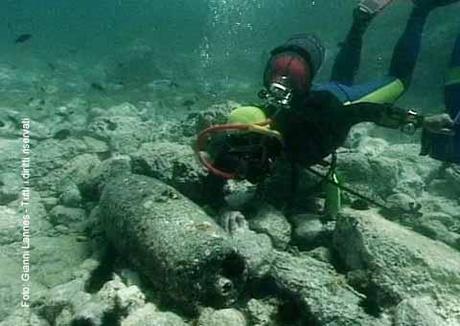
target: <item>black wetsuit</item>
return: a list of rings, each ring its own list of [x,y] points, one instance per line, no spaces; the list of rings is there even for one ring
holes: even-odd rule
[[[391,128],[397,128],[406,123],[407,110],[395,107],[391,104],[361,103],[345,105],[333,94],[327,91],[312,91],[309,97],[289,110],[282,110],[274,118],[273,128],[279,130],[284,140],[284,152],[290,161],[306,166],[316,164],[336,150],[338,147],[342,146],[352,126],[362,122],[373,122],[379,125]]]

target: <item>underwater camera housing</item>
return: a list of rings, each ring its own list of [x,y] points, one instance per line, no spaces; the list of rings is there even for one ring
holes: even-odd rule
[[[433,158],[444,162],[451,163],[460,164],[460,109],[454,119],[454,129],[455,135],[434,134],[426,132],[423,133],[422,138],[422,155],[428,155]]]

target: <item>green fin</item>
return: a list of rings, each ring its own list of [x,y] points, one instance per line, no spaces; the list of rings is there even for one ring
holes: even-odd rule
[[[388,84],[368,94],[363,97],[356,100],[352,102],[347,102],[343,104],[347,105],[364,102],[368,102],[381,104],[386,103],[393,103],[404,93],[405,89],[404,85],[401,80],[397,79]]]

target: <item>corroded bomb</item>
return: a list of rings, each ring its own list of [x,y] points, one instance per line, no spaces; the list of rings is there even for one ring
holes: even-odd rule
[[[235,300],[243,283],[246,272],[244,260],[236,251],[226,233],[199,207],[174,189],[158,180],[149,177],[131,174],[116,176],[106,183],[99,203],[99,214],[108,238],[119,252],[124,255],[152,282],[155,287],[170,298],[192,309],[201,303],[216,306],[224,306]]]

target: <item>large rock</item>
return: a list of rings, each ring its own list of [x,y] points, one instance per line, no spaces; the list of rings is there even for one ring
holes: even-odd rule
[[[10,326],[14,325],[27,326],[51,326],[45,319],[41,318],[29,310],[24,308],[18,308],[11,314],[7,318],[0,322],[0,326]]]
[[[396,309],[394,320],[394,326],[408,326],[417,325],[421,326],[442,325],[448,325],[441,317],[437,315],[435,310],[436,304],[433,298],[427,297],[422,297],[418,298],[414,298],[406,299],[399,303]]]
[[[197,322],[197,326],[246,326],[247,324],[245,317],[242,313],[235,309],[227,309],[215,310],[211,308],[205,308],[202,312]]]
[[[204,202],[205,198],[209,197],[206,191],[205,185],[207,173],[202,166],[198,164],[195,154],[191,146],[182,145],[164,141],[162,142],[146,143],[141,145],[138,151],[132,155],[133,169],[136,173],[147,175],[158,179],[173,187],[189,198],[197,202]]]
[[[456,307],[460,307],[460,253],[444,244],[432,240],[385,219],[372,211],[363,212],[346,209],[338,221],[334,237],[334,244],[347,268],[351,271],[367,270],[360,282],[365,285],[368,296],[369,304],[382,308],[394,306],[403,300],[415,297],[432,297],[438,304],[430,308],[444,321],[453,320],[460,324],[460,315]]]
[[[138,309],[131,314],[121,320],[121,326],[184,326],[189,325],[184,322],[182,318],[175,314],[171,312],[162,312],[157,309],[152,303],[147,303],[146,305]]]
[[[79,237],[75,235],[47,236],[36,235],[31,237],[30,246],[30,273],[34,281],[40,282],[48,287],[52,287],[69,281],[74,278],[74,273],[83,261],[90,256],[90,246],[88,242],[83,242],[79,241]],[[21,243],[13,243],[2,246],[2,252],[9,257],[18,261],[22,256]]]
[[[257,299],[252,299],[248,301],[247,306],[245,310],[249,320],[250,324],[256,326],[268,326],[273,325],[273,322],[277,316],[279,303],[277,299],[271,298],[267,300]]]
[[[291,300],[292,310],[297,311],[298,316],[291,316],[295,320],[301,321],[301,325],[373,325],[377,326],[390,325],[386,317],[376,318],[367,314],[360,305],[365,297],[348,286],[342,276],[336,273],[331,265],[316,260],[306,255],[300,256],[295,256],[285,252],[276,251],[274,255],[272,266],[269,275],[280,292],[285,294]],[[292,309],[296,305],[299,309]]]
[[[89,221],[88,217],[84,209],[78,208],[67,207],[59,205],[53,208],[49,213],[49,219],[51,224],[55,226],[58,225],[62,225],[68,228],[74,232],[83,232],[88,225]]]
[[[21,162],[22,156],[22,148],[23,144],[21,139],[17,137],[13,138],[15,139],[10,139],[0,138],[0,165],[2,170],[0,172],[6,172],[15,173],[20,176],[20,164],[17,162]]]
[[[30,305],[30,300],[34,299],[35,295],[44,290],[45,286],[39,282],[37,280],[32,273],[27,274],[31,276],[30,280],[26,282],[21,279],[24,265],[22,261],[23,258],[22,253],[16,257],[19,259],[13,259],[0,252],[0,264],[1,268],[0,287],[0,321],[5,319],[15,308],[19,308],[25,311],[27,309],[21,307],[21,303],[23,300]],[[8,320],[24,320],[30,317],[28,316],[18,316],[14,315],[9,317]],[[16,242],[14,245],[20,248],[21,244]],[[20,325],[18,324],[4,324],[7,325]],[[26,295],[30,295],[29,299]]]
[[[18,200],[9,203],[8,206],[0,206],[0,245],[13,243],[22,240],[24,234],[34,237],[41,235],[46,235],[50,233],[52,229],[52,226],[47,219],[47,213],[41,202],[41,199],[38,193],[34,191],[30,191],[30,195],[28,203],[29,214],[25,214],[24,208],[21,207],[21,202],[22,198],[18,198]]]
[[[355,190],[373,199],[380,200],[392,194],[399,181],[400,169],[399,163],[392,159],[380,157],[370,156],[360,153],[345,153],[338,156],[337,172],[339,179]]]
[[[100,161],[96,154],[82,154],[68,159],[59,166],[57,166],[44,175],[39,179],[35,180],[36,185],[36,189],[46,192],[52,195],[64,192],[68,190],[71,185],[79,185],[88,179],[90,172],[100,164]]]
[[[56,286],[52,288],[34,301],[32,307],[37,314],[48,321],[53,324],[57,321],[59,321],[57,324],[61,325],[70,324],[74,312],[91,300],[91,294],[85,292],[84,288],[85,282],[81,279],[76,279],[67,283]]]
[[[196,303],[203,302],[213,305],[225,305],[234,300],[243,284],[245,265],[242,257],[236,253],[228,236],[216,223],[195,204],[175,190],[158,180],[149,177],[127,174],[112,178],[105,184],[99,206],[100,217],[108,238],[119,252],[125,255],[163,294],[176,301],[182,302],[185,308],[195,308]]]
[[[312,214],[300,214],[291,217],[291,220],[294,222],[295,226],[293,234],[292,244],[295,245],[301,249],[305,249],[309,250],[316,247],[323,245],[329,245],[330,241],[332,237],[332,232],[334,224],[333,222],[325,223],[320,215]]]
[[[121,114],[119,115],[104,115],[94,117],[89,123],[88,130],[93,133],[99,138],[107,140],[111,151],[115,151],[122,154],[129,154],[135,152],[142,143],[152,141],[155,137],[156,126],[152,123],[143,119],[139,116],[126,116]]]
[[[266,276],[270,269],[273,258],[272,251],[273,253],[273,246],[269,236],[265,234],[255,232],[249,229],[248,226],[243,224],[231,230],[233,243],[240,255],[243,255],[248,271],[248,275],[250,279],[260,279]],[[238,212],[233,212],[230,214],[242,214]]]
[[[251,229],[259,233],[265,233],[270,237],[275,248],[282,250],[286,248],[291,240],[291,226],[284,215],[279,211],[269,205],[264,205],[258,209],[257,213],[254,217],[249,220],[249,225]]]
[[[237,102],[227,101],[229,102],[214,105],[206,110],[201,110],[198,112],[192,112],[174,128],[175,133],[183,136],[184,137],[196,137],[197,134],[203,130],[213,125],[222,124],[227,123],[228,116],[232,109],[239,106]]]
[[[0,174],[0,205],[4,205],[9,203],[17,199],[20,194],[21,189],[23,182],[20,174],[10,173],[12,172],[8,172]]]

